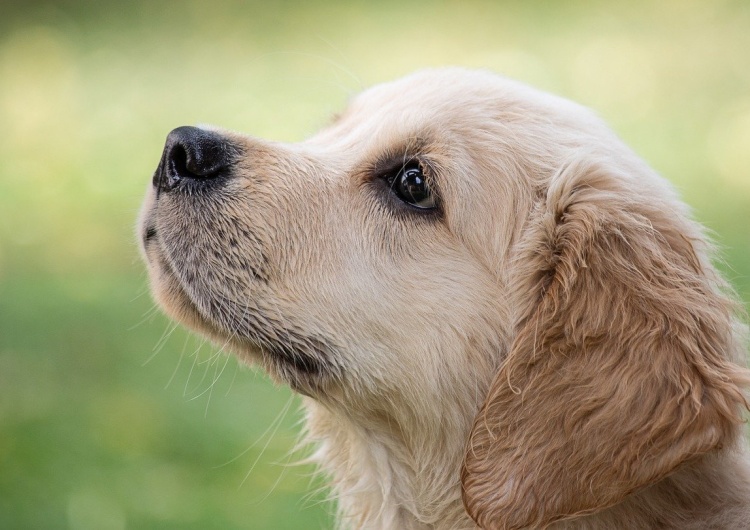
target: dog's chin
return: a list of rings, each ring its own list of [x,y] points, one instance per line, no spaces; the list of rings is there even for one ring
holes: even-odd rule
[[[241,320],[226,316],[221,322],[202,313],[200,306],[210,306],[213,293],[203,293],[190,286],[184,285],[180,274],[173,270],[163,251],[155,242],[145,241],[143,252],[149,265],[152,295],[167,316],[209,339],[223,351],[233,353],[243,362],[252,366],[259,366],[271,376],[276,382],[287,385],[297,392],[312,397],[320,395],[323,390],[330,391],[331,383],[341,379],[341,370],[333,361],[333,350],[326,341],[288,329],[273,329],[274,319],[243,310]],[[266,324],[262,325],[250,326],[253,322]]]

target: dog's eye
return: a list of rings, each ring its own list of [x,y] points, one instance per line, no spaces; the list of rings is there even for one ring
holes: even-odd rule
[[[419,209],[432,209],[436,208],[436,202],[428,185],[422,170],[418,163],[410,163],[401,168],[389,181],[390,186],[399,199]]]

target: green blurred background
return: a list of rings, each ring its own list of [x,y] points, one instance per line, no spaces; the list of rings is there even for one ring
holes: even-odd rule
[[[301,417],[292,394],[170,324],[152,305],[134,241],[134,219],[168,131],[182,124],[211,123],[273,139],[295,141],[309,135],[361,88],[427,66],[454,64],[493,69],[591,106],[650,163],[674,183],[700,220],[714,230],[727,264],[721,265],[747,303],[750,291],[750,2],[693,0],[610,2],[295,2],[98,1],[0,2],[0,528],[98,529],[149,528],[330,528],[332,511],[309,467],[290,466]]]

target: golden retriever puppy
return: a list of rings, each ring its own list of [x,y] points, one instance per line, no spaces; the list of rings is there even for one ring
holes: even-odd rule
[[[734,297],[711,263],[711,245],[670,187],[585,108],[488,73],[446,69],[420,73],[365,91],[329,126],[307,141],[289,146],[216,129],[181,127],[170,133],[141,214],[139,232],[155,298],[168,315],[236,352],[304,396],[309,440],[317,447],[314,457],[330,477],[342,527],[374,529],[667,528],[750,528],[750,467],[742,438],[743,390],[750,380],[742,365],[746,347]]]

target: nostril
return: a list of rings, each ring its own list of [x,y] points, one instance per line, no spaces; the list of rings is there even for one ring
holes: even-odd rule
[[[234,144],[219,133],[194,127],[180,127],[170,132],[167,138],[161,162],[154,177],[154,184],[157,188],[157,192],[173,190],[181,181],[187,179],[194,181],[207,181],[226,174],[226,170],[233,162],[238,150]]]
[[[188,155],[184,147],[180,144],[174,144],[169,150],[166,159],[166,185],[171,188],[175,186],[182,178],[189,178],[198,176],[191,173],[187,166]]]

